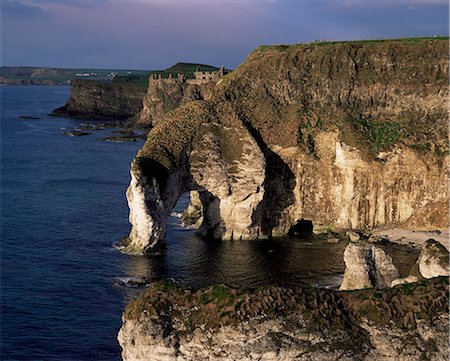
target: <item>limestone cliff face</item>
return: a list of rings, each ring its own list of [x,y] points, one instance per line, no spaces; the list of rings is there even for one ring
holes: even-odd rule
[[[265,159],[256,142],[239,120],[228,108],[215,109],[220,115],[220,123],[210,113],[209,105],[201,101],[179,108],[177,112],[171,113],[163,120],[179,131],[172,132],[163,127],[157,127],[151,131],[146,143],[132,163],[131,172],[132,180],[127,192],[132,228],[128,250],[135,252],[149,252],[160,246],[164,240],[166,220],[181,194],[196,189],[200,190],[199,195],[203,205],[203,220],[199,230],[203,235],[215,238],[255,239],[262,235],[261,224],[261,213],[258,208],[264,196]],[[168,146],[172,148],[176,153],[167,153]],[[153,154],[150,159],[146,154]],[[192,123],[184,120],[191,119]],[[184,116],[178,117],[181,112]]]
[[[150,84],[146,95],[143,100],[143,107],[141,111],[136,117],[136,124],[139,126],[149,128],[155,126],[156,122],[162,118],[165,114],[181,105],[194,100],[206,100],[210,98],[212,90],[215,87],[213,82],[199,85],[175,82],[171,83],[155,82]]]
[[[157,283],[147,288],[139,298],[128,305],[123,316],[123,324],[118,336],[124,361],[156,360],[169,361],[196,361],[216,359],[225,360],[417,360],[446,360],[448,353],[448,278],[442,277],[430,281],[381,290],[365,290],[346,292],[338,292],[316,289],[286,289],[275,287],[247,291],[219,286],[193,292],[171,284]]]
[[[181,193],[199,189],[205,209],[201,232],[217,238],[252,239],[284,234],[301,219],[311,220],[315,227],[350,228],[369,228],[400,225],[414,229],[432,229],[448,227],[447,152],[448,42],[439,40],[422,40],[416,42],[402,41],[362,42],[259,48],[236,70],[222,79],[215,87],[209,100],[190,102],[171,112],[157,123],[143,148],[133,162],[130,205],[133,229],[130,235],[130,244],[136,250],[149,251],[164,239],[165,220]],[[135,184],[142,184],[147,193],[135,190]]]
[[[127,84],[110,83],[76,79],[71,81],[71,94],[69,99],[64,106],[58,108],[53,111],[52,115],[59,116],[69,116],[104,119],[110,118],[119,119],[126,119],[134,116],[140,112],[142,108],[142,104],[145,93],[145,89],[140,86]]]

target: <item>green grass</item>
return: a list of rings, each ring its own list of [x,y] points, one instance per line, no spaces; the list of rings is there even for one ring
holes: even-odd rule
[[[415,43],[423,41],[445,40],[449,41],[449,36],[436,36],[432,37],[413,37],[405,38],[383,39],[361,40],[351,40],[329,41],[313,41],[308,43],[294,44],[288,44],[266,45],[259,46],[254,52],[258,54],[263,53],[267,51],[275,51],[282,52],[300,47],[311,46],[323,46],[343,44],[374,44],[386,42],[394,42],[411,43]]]
[[[364,141],[368,146],[370,151],[376,153],[382,150],[386,150],[392,147],[395,143],[399,141],[401,136],[401,126],[398,122],[374,121],[369,118],[349,118],[350,122],[361,135]]]

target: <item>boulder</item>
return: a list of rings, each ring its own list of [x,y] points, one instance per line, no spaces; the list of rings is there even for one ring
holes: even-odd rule
[[[391,286],[392,281],[400,277],[397,269],[394,265],[390,256],[382,249],[366,243],[350,243],[346,248],[344,252],[344,260],[346,267],[343,281],[339,290],[348,290],[368,288],[382,288]]]
[[[425,244],[419,256],[418,261],[419,272],[424,278],[429,279],[434,277],[443,276],[449,276],[450,272],[449,263],[449,252],[442,244],[438,242],[433,239],[429,239]]]

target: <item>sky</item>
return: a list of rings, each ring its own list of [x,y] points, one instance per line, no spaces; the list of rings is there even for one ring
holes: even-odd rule
[[[194,62],[234,68],[240,64],[252,50],[260,45],[302,43],[317,40],[345,40],[391,38],[419,36],[448,35],[449,0],[203,0],[1,0],[1,66],[41,66],[71,68],[101,68],[153,70],[166,68],[178,62]]]

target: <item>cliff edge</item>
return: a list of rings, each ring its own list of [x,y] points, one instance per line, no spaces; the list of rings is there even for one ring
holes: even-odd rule
[[[190,102],[170,112],[157,123],[131,166],[131,182],[127,192],[132,227],[127,250],[144,254],[163,246],[166,219],[182,193],[197,189],[203,206],[203,220],[199,230],[201,234],[216,238],[231,239],[255,239],[285,234],[305,220],[311,221],[315,227],[367,229],[400,225],[412,229],[437,229],[448,227],[448,191],[446,175],[449,163],[447,134],[448,60],[448,41],[436,39],[399,40],[347,42],[265,47],[258,48],[232,73],[227,75],[215,86],[209,99]]]

